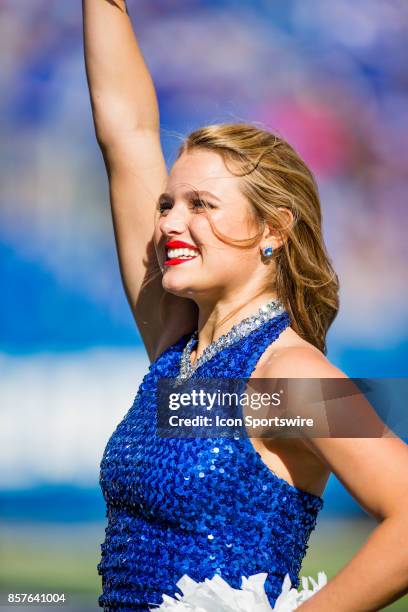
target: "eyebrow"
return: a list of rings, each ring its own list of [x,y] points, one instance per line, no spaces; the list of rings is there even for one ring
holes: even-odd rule
[[[205,195],[210,197],[219,202],[221,202],[221,200],[216,196],[210,192],[203,190],[189,190],[191,191],[184,192],[181,196],[185,199],[190,199],[198,195]],[[174,196],[169,193],[165,192],[166,193],[162,193],[159,197],[159,201],[166,198],[171,200],[174,201]]]

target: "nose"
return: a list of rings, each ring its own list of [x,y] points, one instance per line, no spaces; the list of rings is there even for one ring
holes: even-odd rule
[[[159,225],[161,230],[164,235],[170,236],[176,234],[181,234],[185,231],[188,224],[187,215],[185,211],[183,211],[181,207],[173,206],[160,221]]]

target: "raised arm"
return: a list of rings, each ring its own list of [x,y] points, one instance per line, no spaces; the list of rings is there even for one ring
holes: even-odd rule
[[[125,134],[139,130],[150,130],[156,137],[159,132],[159,110],[153,82],[137,42],[128,13],[125,0],[83,0],[83,17],[85,62],[97,138],[102,146],[107,147]],[[165,172],[163,159],[158,158],[162,165],[162,179]]]
[[[153,244],[154,210],[159,194],[164,191],[168,176],[160,141],[160,124],[157,98],[153,82],[138,44],[124,0],[83,0],[83,22],[85,62],[96,135],[107,169],[114,230],[123,285],[131,308],[150,359],[154,359],[162,349],[195,327],[197,309],[192,301],[165,293],[162,288],[161,277]],[[163,304],[162,312],[159,311],[159,304]]]

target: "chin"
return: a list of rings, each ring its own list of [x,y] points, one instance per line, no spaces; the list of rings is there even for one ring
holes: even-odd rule
[[[180,297],[191,297],[193,290],[190,283],[183,282],[183,278],[169,278],[168,272],[165,272],[162,281],[162,286],[164,290]]]

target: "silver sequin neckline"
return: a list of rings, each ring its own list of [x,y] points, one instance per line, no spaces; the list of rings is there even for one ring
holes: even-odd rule
[[[267,321],[281,314],[285,311],[284,305],[278,300],[273,300],[260,307],[257,313],[246,318],[236,324],[225,334],[220,337],[205,348],[201,356],[196,360],[194,364],[191,364],[191,354],[193,345],[196,341],[198,336],[198,330],[194,331],[192,335],[183,350],[181,358],[179,375],[175,378],[177,383],[188,379],[194,374],[195,370],[208,361],[221,350],[233,344],[248,335],[262,324]]]

